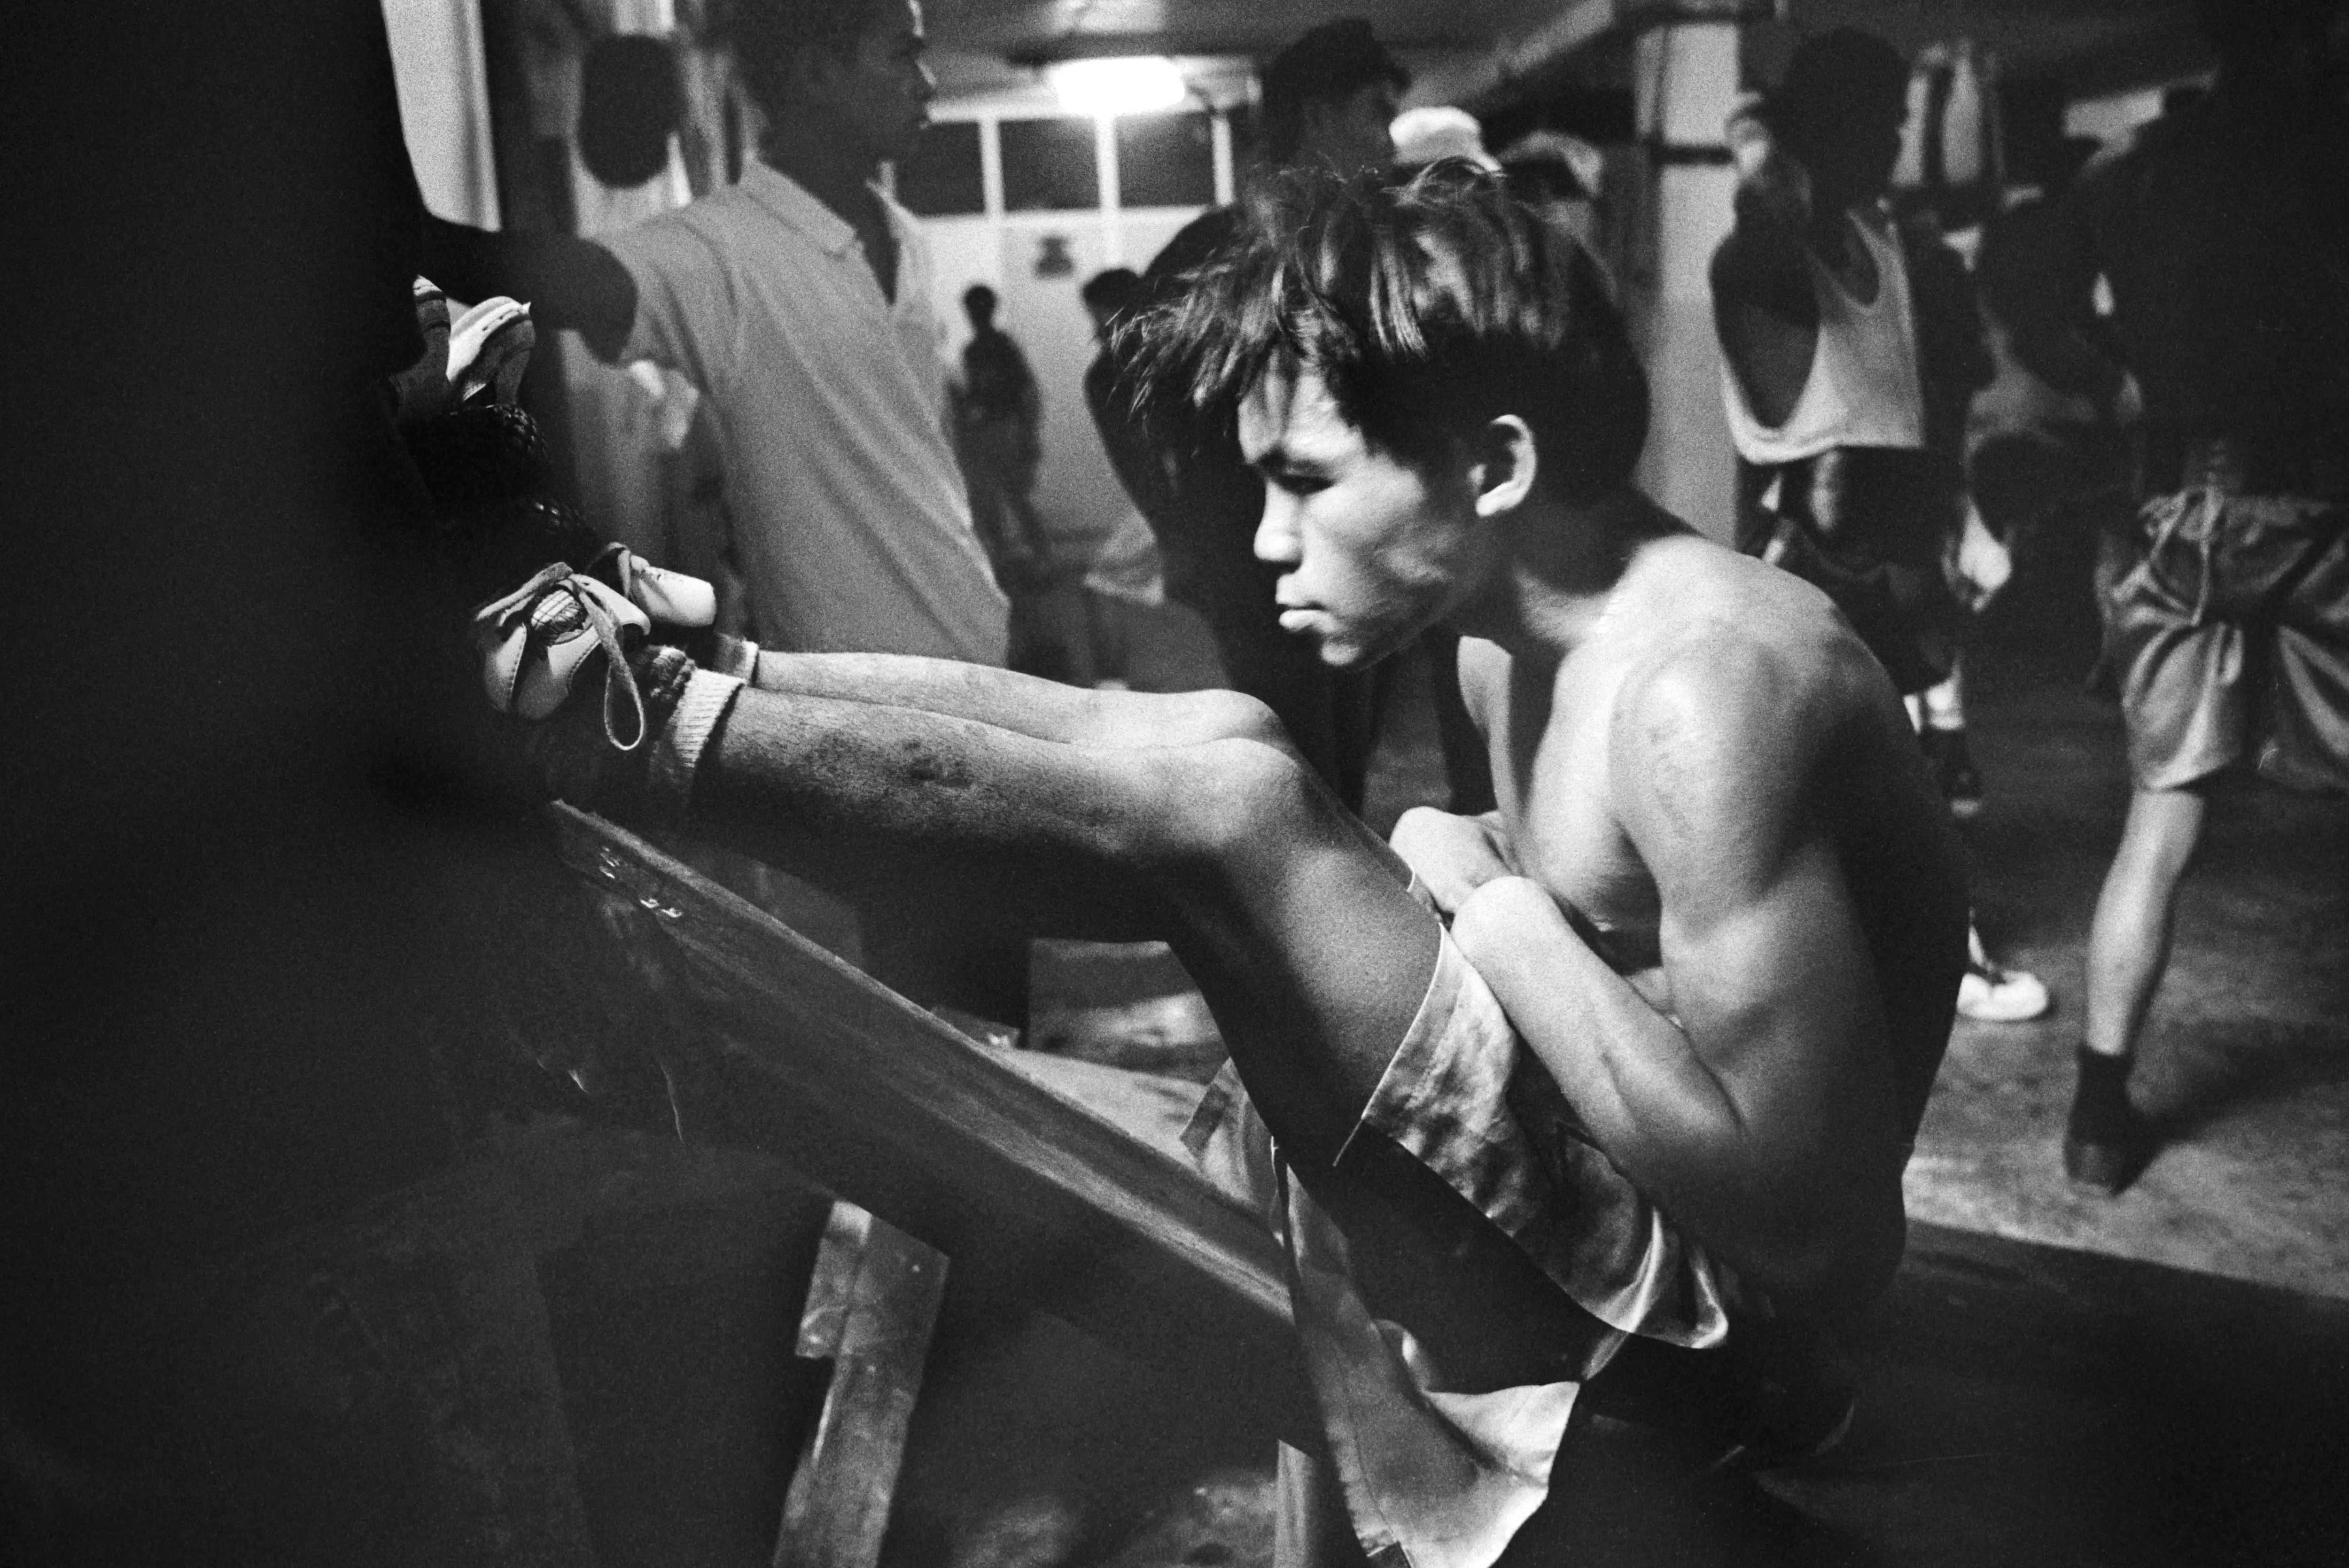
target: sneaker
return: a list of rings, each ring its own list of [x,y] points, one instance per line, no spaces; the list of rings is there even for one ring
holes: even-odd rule
[[[450,324],[445,375],[453,401],[460,406],[488,401],[514,402],[535,342],[528,306],[504,296],[494,296],[472,306]]]
[[[714,587],[704,580],[657,567],[616,542],[607,544],[585,565],[587,575],[604,583],[648,617],[657,636],[676,641],[677,635],[711,627],[716,621],[717,601]]]
[[[1939,785],[1953,816],[1961,821],[1971,820],[1982,808],[1982,786],[1971,759],[1965,729],[1940,729],[1927,726],[1918,733]]]
[[[483,658],[484,686],[493,710],[536,721],[549,717],[567,700],[574,683],[598,652],[605,656],[605,727],[612,745],[622,751],[634,749],[644,739],[646,712],[627,664],[631,654],[645,642],[652,622],[647,612],[599,580],[559,560],[543,566],[517,590],[476,607],[472,615],[472,641]]]
[[[1998,1024],[2018,1023],[2035,1019],[2047,1012],[2053,1000],[2046,986],[2038,977],[2025,971],[2005,969],[1992,963],[1978,953],[1971,956],[1958,990],[1957,1009],[1960,1016],[1976,1022]]]
[[[613,574],[641,589],[651,571],[610,557],[613,546],[598,557],[591,573],[559,560],[543,565],[518,588],[474,609],[471,639],[481,659],[484,690],[492,710],[524,722],[523,750],[543,783],[556,797],[624,817],[639,816],[647,801],[655,746],[695,673],[694,663],[679,647],[654,640],[655,615],[647,604],[693,597],[672,583],[635,597],[605,579]],[[601,697],[589,719],[590,705],[572,698],[601,672]]]
[[[715,616],[715,590],[699,579],[655,567],[616,543],[604,546],[584,567],[558,559],[540,568],[516,590],[477,605],[471,614],[471,638],[483,661],[484,687],[493,710],[534,721],[554,716],[598,653],[605,659],[605,728],[609,744],[620,751],[633,750],[645,740],[647,713],[632,668],[649,644],[664,645],[712,624]]]

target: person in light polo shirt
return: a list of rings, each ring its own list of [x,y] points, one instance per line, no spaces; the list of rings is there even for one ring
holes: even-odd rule
[[[730,509],[753,625],[761,641],[802,651],[904,652],[999,665],[1006,654],[1008,607],[973,530],[967,493],[944,424],[945,375],[925,253],[914,219],[875,184],[880,166],[913,150],[935,88],[918,0],[753,0],[739,8],[731,29],[738,70],[769,125],[739,184],[598,241],[481,232],[435,220],[428,223],[427,272],[460,298],[507,292],[529,302],[540,325],[577,328],[597,356],[621,363],[647,358],[682,371],[709,399],[719,435]]]
[[[978,535],[946,422],[947,372],[922,241],[914,220],[875,184],[881,165],[913,150],[935,88],[918,0],[740,0],[730,27],[738,72],[768,126],[739,183],[621,232],[596,238],[484,232],[428,219],[425,272],[458,298],[508,294],[529,303],[539,325],[577,329],[597,356],[621,364],[647,358],[679,370],[704,394],[718,430],[733,541],[753,636],[792,652],[913,654],[1000,667],[1009,651],[1009,608]],[[982,913],[878,894],[856,903],[857,949],[866,968],[905,995],[1014,1022],[1026,1015],[1026,934],[987,925]],[[808,891],[759,880],[762,901],[802,915]]]

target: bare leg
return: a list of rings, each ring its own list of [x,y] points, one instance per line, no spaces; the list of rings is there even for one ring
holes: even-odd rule
[[[2140,790],[2132,797],[2121,843],[2100,892],[2090,936],[2085,1043],[2091,1051],[2114,1057],[2130,1055],[2168,959],[2178,887],[2199,837],[2205,815],[2204,796],[2193,790]]]
[[[746,689],[706,755],[694,799],[697,826],[763,860],[836,887],[854,888],[876,877],[985,904],[1028,929],[1112,939],[1167,939],[1204,990],[1257,1108],[1302,1169],[1329,1168],[1413,1018],[1433,971],[1439,927],[1410,894],[1393,860],[1287,749],[1248,735],[1217,734],[1205,709],[1173,699],[1080,691],[980,671],[892,660],[896,694],[1016,718],[1026,727],[1086,735],[1086,742],[1048,738],[947,712]],[[846,664],[810,661],[795,666],[806,685],[849,673]],[[1146,715],[1176,744],[1141,744]]]
[[[1086,689],[978,665],[897,655],[761,653],[753,685],[764,692],[898,707],[968,719],[1028,738],[1095,749],[1177,748],[1216,740],[1246,738],[1304,761],[1302,754],[1268,706],[1242,693],[1220,689],[1164,695]],[[1360,842],[1407,882],[1410,873],[1382,841],[1350,815],[1347,821]]]
[[[2079,1078],[2066,1127],[2064,1153],[2067,1171],[2074,1179],[2111,1194],[2127,1186],[2150,1155],[2154,1140],[2131,1105],[2126,1090],[2137,1039],[2168,962],[2179,883],[2200,835],[2206,801],[2197,790],[2139,790],[2133,796],[2120,846],[2101,891],[2090,937],[2085,1032],[2077,1064]]]
[[[764,652],[760,655],[753,681],[763,691],[904,707],[979,721],[1035,738],[1110,748],[1174,746],[1246,735],[1284,748],[1288,740],[1268,709],[1237,693],[1214,691],[1167,696],[1102,696],[1060,682],[980,665],[903,655]],[[994,890],[974,889],[957,896],[937,886],[866,876],[838,888],[858,910],[866,965],[876,977],[920,1003],[947,1002],[980,1016],[1016,1023],[1026,1017],[1030,928],[1009,920]]]
[[[909,655],[880,654],[806,654],[761,651],[753,684],[761,691],[902,707],[974,720],[1031,738],[1100,748],[1174,747],[1218,738],[1247,737],[1295,752],[1268,707],[1239,693],[1219,690],[1169,695],[1098,692],[983,665]]]

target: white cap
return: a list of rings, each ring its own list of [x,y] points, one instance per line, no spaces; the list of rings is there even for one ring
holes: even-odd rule
[[[1468,111],[1453,106],[1424,106],[1405,110],[1393,120],[1390,129],[1398,165],[1412,168],[1421,167],[1447,157],[1465,158],[1485,170],[1497,169],[1498,163],[1484,147],[1480,124]]]

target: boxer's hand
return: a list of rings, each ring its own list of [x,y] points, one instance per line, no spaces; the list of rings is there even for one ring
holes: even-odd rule
[[[1785,221],[1806,221],[1811,203],[1810,178],[1807,170],[1790,153],[1768,123],[1766,98],[1759,93],[1740,94],[1725,120],[1723,130],[1742,203]]]
[[[1402,814],[1390,838],[1391,847],[1406,861],[1444,914],[1450,917],[1479,888],[1495,880],[1517,874],[1514,852],[1495,812],[1480,818],[1464,817],[1429,808],[1415,808]]]
[[[1761,93],[1749,91],[1738,94],[1724,121],[1724,139],[1732,155],[1733,165],[1741,178],[1754,175],[1774,150],[1775,140],[1764,115],[1765,101]]]

